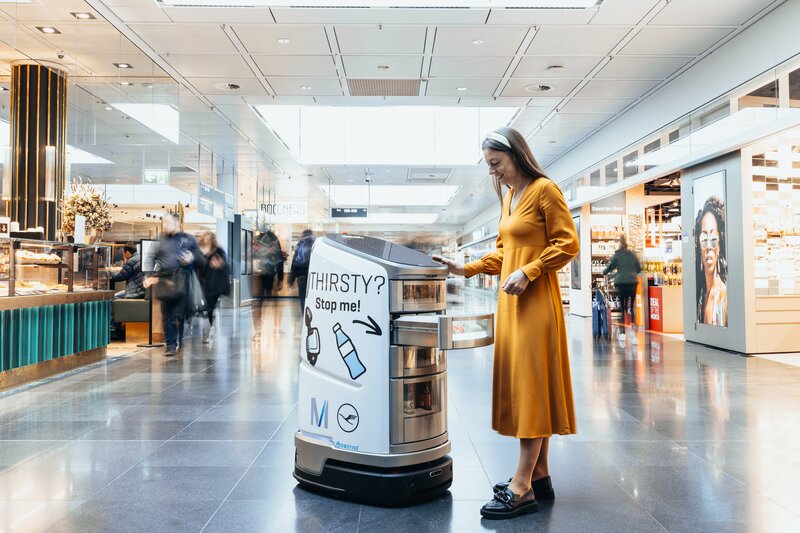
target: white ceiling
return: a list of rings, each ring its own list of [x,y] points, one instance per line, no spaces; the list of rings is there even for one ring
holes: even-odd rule
[[[118,164],[79,169],[100,183],[138,182],[142,168],[155,161],[167,161],[172,167],[185,166],[211,175],[211,153],[239,171],[240,209],[255,207],[257,187],[292,197],[306,196],[320,210],[328,205],[317,184],[362,176],[366,169],[302,167],[259,119],[249,106],[266,104],[341,105],[432,105],[465,106],[509,105],[523,108],[513,125],[524,134],[545,166],[598,128],[663,85],[779,2],[768,0],[606,0],[599,8],[587,10],[509,9],[426,9],[162,8],[153,0],[42,0],[35,5],[0,6],[0,75],[10,74],[9,61],[28,58],[55,61],[61,52],[74,84],[71,90],[70,141]],[[448,179],[462,188],[440,217],[437,229],[462,225],[497,200],[482,165],[455,168]],[[165,142],[145,127],[104,106],[111,101],[170,103],[180,110],[181,145]],[[420,95],[407,97],[349,97],[348,79],[421,79]],[[387,167],[375,173],[375,182],[402,183],[413,169]],[[79,22],[69,13],[90,10],[98,19]],[[46,25],[56,26],[62,34],[44,35],[35,28]],[[549,84],[549,92],[530,92],[530,86]],[[111,63],[129,62],[134,68],[122,71]],[[8,106],[8,92],[2,92],[0,102]],[[191,187],[191,179],[183,176],[182,186]],[[226,88],[228,83],[240,86],[235,92]],[[198,144],[204,146],[198,163]]]

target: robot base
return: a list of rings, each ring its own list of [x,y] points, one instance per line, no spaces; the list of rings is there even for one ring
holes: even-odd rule
[[[452,460],[448,455],[432,461],[410,466],[394,468],[382,468],[359,464],[350,463],[329,459],[318,476],[304,471],[296,466],[294,472],[295,479],[305,488],[312,491],[325,493],[327,495],[380,506],[398,506],[409,505],[432,499],[449,489],[452,483]]]

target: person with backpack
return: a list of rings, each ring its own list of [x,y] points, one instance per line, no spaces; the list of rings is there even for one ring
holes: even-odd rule
[[[254,271],[252,292],[253,296],[253,341],[259,341],[261,336],[262,312],[265,300],[271,297],[273,293],[281,290],[284,276],[284,261],[288,255],[283,251],[277,235],[271,230],[267,230],[257,237],[253,244]]]
[[[207,318],[209,323],[208,329],[204,331],[203,340],[204,345],[210,343],[214,327],[214,314],[219,298],[224,295],[229,295],[231,286],[230,279],[230,269],[224,249],[220,247],[213,232],[207,230],[200,236],[199,245],[201,255],[196,268],[198,277],[205,297]]]
[[[292,285],[296,279],[297,282],[300,300],[300,309],[301,315],[304,313],[308,273],[309,269],[310,259],[315,239],[312,230],[307,229],[302,232],[301,238],[296,246],[289,276],[289,284]]]
[[[623,314],[623,329],[625,313],[628,312],[631,318],[630,323],[634,332],[636,332],[636,327],[635,310],[636,306],[635,301],[636,292],[638,285],[638,275],[642,270],[641,265],[637,257],[628,247],[626,238],[623,234],[619,240],[619,247],[604,270],[602,275],[607,275],[616,270],[614,283],[620,294],[621,309]],[[619,334],[619,339],[625,339],[625,333],[623,332]]]

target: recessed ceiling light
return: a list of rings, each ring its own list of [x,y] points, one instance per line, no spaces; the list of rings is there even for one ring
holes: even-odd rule
[[[548,143],[551,144],[555,144],[559,141],[555,140],[549,140]]]
[[[97,18],[91,13],[87,12],[86,12],[71,12],[70,14],[77,19],[84,20],[93,20]]]
[[[525,91],[534,93],[539,92],[547,92],[552,90],[553,88],[552,86],[545,84],[534,84],[524,87]]]
[[[311,90],[311,87],[309,86],[300,86],[301,90]]]
[[[5,87],[0,86],[0,92],[4,91],[8,91],[9,90]]]
[[[387,65],[379,65],[378,64],[377,69],[382,70],[388,70],[390,67]]]
[[[547,70],[551,72],[560,72],[564,70],[564,66],[562,65],[551,65],[547,67]]]
[[[276,41],[280,44],[288,44],[291,42],[290,39],[286,38],[280,38]]]
[[[45,27],[36,27],[36,29],[43,33],[48,34],[59,34],[61,33],[57,28],[48,26],[43,26]]]
[[[104,109],[108,111],[114,110],[113,109],[113,108],[109,106],[106,106]]]
[[[457,87],[456,91],[466,91],[467,89],[467,87]]]
[[[119,63],[111,63],[118,68],[123,69],[129,69],[133,68],[131,64],[123,62]]]
[[[477,39],[472,41],[472,44],[476,45],[480,45],[484,44],[485,41],[481,39]]]
[[[146,84],[145,87],[149,89],[152,89],[153,87],[153,85],[151,84]]]
[[[126,81],[122,81],[121,80],[120,85],[125,86],[132,86],[133,84],[133,83]]]

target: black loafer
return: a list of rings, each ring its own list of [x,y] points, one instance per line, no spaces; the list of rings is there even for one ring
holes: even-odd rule
[[[481,515],[487,519],[508,519],[517,517],[526,514],[538,512],[538,505],[532,490],[523,495],[517,495],[507,488],[494,494],[494,498],[482,507],[480,511]]]
[[[537,501],[546,500],[554,500],[555,497],[550,476],[545,477],[532,482],[532,489]],[[509,481],[495,484],[493,488],[494,492],[496,493],[506,489],[511,481],[509,478]]]

